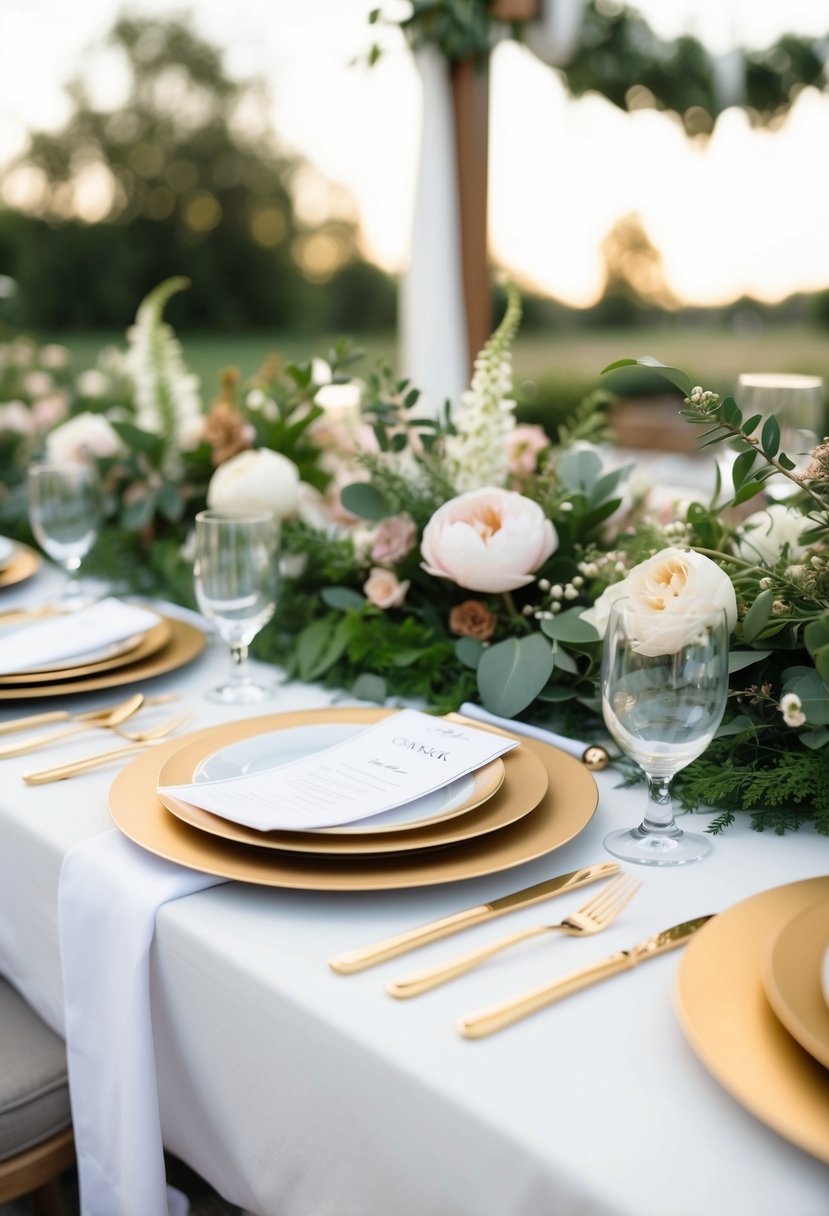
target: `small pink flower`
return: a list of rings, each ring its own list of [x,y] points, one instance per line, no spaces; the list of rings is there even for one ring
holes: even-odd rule
[[[379,525],[370,553],[371,561],[381,564],[393,565],[407,555],[415,544],[417,530],[414,522],[408,515],[398,515],[383,520]]]
[[[536,470],[539,452],[550,446],[550,439],[541,426],[532,424],[519,424],[511,432],[507,441],[507,457],[509,473],[518,476],[529,476]]]
[[[401,582],[393,572],[380,567],[373,567],[363,587],[363,591],[369,601],[376,606],[382,609],[397,607],[403,604],[411,582],[407,580]]]

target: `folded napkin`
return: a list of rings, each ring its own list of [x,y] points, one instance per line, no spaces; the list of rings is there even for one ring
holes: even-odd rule
[[[516,720],[496,716],[475,703],[464,703],[459,712],[472,719],[547,743],[580,759],[584,759],[586,750],[597,745],[587,743],[560,735],[550,730]]]
[[[185,1216],[189,1205],[182,1193],[166,1187],[150,1008],[149,957],[157,909],[163,903],[225,881],[155,857],[113,830],[83,841],[67,853],[61,870],[58,899],[59,928],[64,990],[68,1071],[83,1216]]]
[[[49,618],[15,630],[0,639],[0,673],[11,674],[77,657],[145,632],[160,622],[157,613],[112,598],[108,598],[75,612]]]

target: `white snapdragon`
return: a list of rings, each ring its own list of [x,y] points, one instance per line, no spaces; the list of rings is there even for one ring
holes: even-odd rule
[[[168,297],[183,285],[182,280],[171,279],[162,284],[149,294],[139,307],[135,323],[127,332],[129,347],[124,362],[124,370],[133,383],[137,427],[162,436],[167,442],[167,465],[174,468],[178,461],[178,449],[182,447],[184,437],[192,433],[194,420],[203,414],[198,377],[187,372],[180,345],[172,329],[162,320],[162,312]]]
[[[462,394],[460,404],[453,416],[453,422],[457,432],[445,440],[444,459],[447,476],[459,494],[485,486],[504,486],[510,471],[509,439],[515,428],[515,403],[510,396],[512,389],[512,369],[510,347],[518,327],[521,314],[520,298],[516,289],[509,287],[506,313],[501,323],[475,360],[470,388]]]

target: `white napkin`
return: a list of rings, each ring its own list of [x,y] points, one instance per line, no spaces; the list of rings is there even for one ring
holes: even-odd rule
[[[560,735],[550,730],[516,720],[496,716],[475,703],[463,703],[459,712],[472,719],[548,743],[580,759],[590,744]]]
[[[0,673],[10,674],[76,657],[145,632],[160,622],[156,613],[112,598],[108,598],[75,612],[46,619],[16,630],[0,639]]]
[[[83,1216],[185,1216],[189,1204],[182,1193],[166,1187],[150,1008],[149,957],[157,909],[163,903],[224,881],[153,856],[114,830],[83,841],[67,853],[61,870],[58,899],[59,928],[65,1004],[65,1026],[69,1081]]]

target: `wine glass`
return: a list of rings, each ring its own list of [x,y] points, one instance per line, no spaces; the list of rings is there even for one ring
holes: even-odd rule
[[[213,622],[220,637],[230,645],[231,673],[228,682],[208,694],[211,699],[234,705],[257,702],[272,696],[272,687],[253,681],[248,662],[249,644],[275,612],[278,581],[277,546],[278,537],[277,524],[272,513],[232,514],[207,510],[197,514],[195,521],[194,587],[199,606],[204,615]]]
[[[652,602],[631,597],[617,600],[612,606],[603,649],[601,683],[603,716],[608,729],[620,748],[641,767],[647,777],[648,799],[644,820],[637,828],[614,831],[605,838],[605,847],[615,856],[641,864],[678,865],[702,859],[711,851],[710,838],[679,829],[673,817],[670,788],[674,775],[702,754],[714,735],[724,713],[728,687],[729,631],[725,611],[699,602],[655,611]]]
[[[87,460],[62,463],[37,462],[30,466],[27,481],[29,520],[34,535],[41,548],[65,570],[68,578],[58,605],[70,609],[78,608],[85,603],[79,574],[82,560],[90,551],[97,538],[102,519],[102,494],[96,466]]]
[[[824,435],[824,388],[821,376],[774,373],[743,373],[738,377],[737,402],[745,417],[760,414],[764,419],[773,414],[777,417],[781,431],[781,449],[795,461],[796,471],[803,471],[808,465],[811,451]],[[767,484],[767,492],[771,498],[785,498],[797,492],[797,487],[787,480],[780,477]]]

